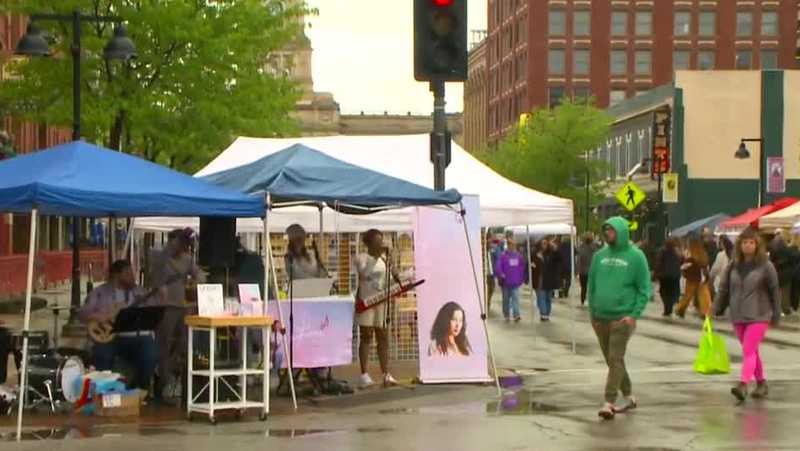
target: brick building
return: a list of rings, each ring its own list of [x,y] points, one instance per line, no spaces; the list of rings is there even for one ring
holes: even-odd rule
[[[520,114],[536,107],[557,105],[564,97],[579,98],[593,96],[599,106],[606,107],[658,86],[671,83],[675,70],[719,70],[790,69],[796,67],[797,35],[800,1],[796,0],[488,0],[488,36],[486,44],[488,79],[488,140],[493,143],[515,124]]]
[[[464,85],[464,149],[473,152],[484,149],[487,144],[488,107],[486,43],[485,34],[478,32],[472,32],[483,38],[474,44],[469,53],[468,69],[469,67],[468,78]]]

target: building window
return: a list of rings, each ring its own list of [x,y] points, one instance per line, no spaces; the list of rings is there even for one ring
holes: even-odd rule
[[[701,11],[699,17],[699,35],[703,37],[712,37],[716,35],[716,12],[710,11]]]
[[[582,76],[588,76],[590,71],[590,50],[580,49],[573,52],[573,75]]]
[[[702,50],[698,52],[698,70],[715,70],[715,52],[712,50]]]
[[[551,10],[548,15],[549,33],[552,36],[564,36],[566,33],[566,16],[565,11],[561,10]]]
[[[778,13],[774,11],[766,11],[762,13],[761,28],[761,36],[769,36],[771,37],[778,36],[779,30]]]
[[[753,65],[752,58],[752,50],[737,50],[736,55],[736,70],[747,70],[752,69]]]
[[[618,104],[626,99],[626,91],[622,89],[612,89],[610,92],[610,105],[612,106]]]
[[[690,35],[691,29],[691,21],[692,17],[690,12],[683,11],[679,11],[675,13],[674,28],[674,36],[686,36]]]
[[[753,13],[748,11],[746,12],[737,12],[737,28],[736,35],[740,37],[748,37],[753,35]]]
[[[580,103],[587,103],[591,95],[591,91],[590,87],[586,86],[573,87],[573,98],[575,102]]]
[[[562,103],[565,91],[565,87],[550,87],[548,91],[548,104],[550,108],[554,108]]]
[[[610,63],[611,67],[611,74],[617,76],[623,76],[627,75],[628,71],[627,50],[611,50],[611,59]]]
[[[651,75],[652,59],[652,54],[650,50],[637,50],[635,53],[635,75]]]
[[[562,49],[549,49],[548,61],[549,73],[551,75],[564,75],[565,69],[565,51]]]
[[[762,49],[760,52],[760,60],[762,69],[778,69],[778,51],[773,49]]]
[[[628,32],[628,13],[624,11],[613,11],[611,21],[611,32],[612,36],[627,36]]]
[[[591,11],[580,10],[573,13],[573,34],[576,36],[589,36],[591,33]]]
[[[637,88],[636,90],[635,97],[637,97],[647,93],[648,91],[649,93],[650,88]]]
[[[635,32],[636,36],[652,36],[652,11],[637,11],[635,18]]]
[[[680,70],[686,70],[690,69],[690,59],[691,53],[687,50],[675,50],[673,56],[673,67],[675,71]]]

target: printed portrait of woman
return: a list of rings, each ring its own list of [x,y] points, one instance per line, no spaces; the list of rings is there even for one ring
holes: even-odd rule
[[[439,311],[433,324],[430,337],[431,341],[428,352],[428,356],[433,357],[469,356],[472,350],[466,334],[467,326],[464,310],[457,302],[447,302]]]

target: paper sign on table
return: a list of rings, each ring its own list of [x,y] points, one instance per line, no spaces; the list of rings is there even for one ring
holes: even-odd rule
[[[198,315],[207,317],[212,316],[220,316],[224,314],[224,305],[223,288],[222,284],[197,284],[198,302]]]

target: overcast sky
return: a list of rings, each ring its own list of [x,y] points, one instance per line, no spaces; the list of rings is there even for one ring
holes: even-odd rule
[[[403,114],[408,111],[417,114],[429,114],[432,109],[432,99],[427,83],[416,82],[413,77],[413,0],[308,0],[309,6],[319,8],[319,15],[306,20],[312,26],[306,31],[313,44],[313,75],[316,91],[332,92],[343,113],[381,113],[385,111]],[[487,0],[468,0],[469,30],[486,29]],[[447,112],[463,110],[463,92],[461,83],[449,83],[446,88]]]

